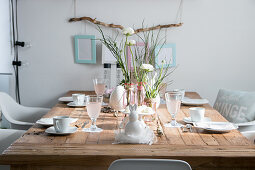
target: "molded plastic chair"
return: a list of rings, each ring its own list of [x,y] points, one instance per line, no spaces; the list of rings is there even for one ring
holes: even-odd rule
[[[0,129],[0,154],[5,150],[15,141],[27,131],[22,130],[6,129]],[[10,168],[10,166],[6,165],[0,165],[0,169],[3,170],[9,170]]]
[[[25,130],[29,128],[38,120],[50,110],[51,109],[46,108],[32,107],[27,107],[20,105],[13,100],[9,95],[3,92],[0,92],[0,108],[2,112],[2,127],[8,128],[15,129]]]
[[[239,130],[240,132],[253,131],[255,130],[255,92],[240,91],[230,90],[220,89],[217,96],[214,106],[214,110],[215,109],[230,122],[234,123],[239,126]]]
[[[244,136],[250,141],[255,144],[255,131],[244,131],[246,132],[241,132],[243,136]]]
[[[115,160],[110,166],[108,169],[109,170],[191,170],[191,169],[190,165],[186,162],[181,160],[177,160],[159,159],[118,159],[120,160]]]

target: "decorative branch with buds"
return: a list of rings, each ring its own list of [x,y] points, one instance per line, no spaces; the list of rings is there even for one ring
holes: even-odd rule
[[[88,17],[84,16],[86,17],[74,18],[69,19],[69,22],[86,21],[88,21],[95,24],[105,26],[105,27],[116,28],[123,30],[125,28],[121,25],[117,25],[112,23],[113,24],[108,24],[97,20],[90,17]],[[183,25],[183,23],[179,23],[175,24],[171,24],[159,25],[146,28],[142,28],[136,29],[134,31],[135,34],[141,32],[150,31],[164,28],[179,27]]]

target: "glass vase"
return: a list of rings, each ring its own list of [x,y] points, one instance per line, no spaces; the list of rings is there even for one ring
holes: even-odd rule
[[[137,102],[138,106],[142,106],[144,104],[145,92],[143,85],[143,82],[139,82],[137,86],[137,93],[136,91]]]
[[[144,120],[148,122],[148,121],[152,121],[156,120],[157,115],[156,112],[157,106],[156,108],[157,104],[156,100],[157,102],[156,98],[145,98],[144,101],[147,107],[151,107],[154,113],[153,115],[149,116],[145,116]]]
[[[136,104],[136,93],[135,89],[134,84],[129,83],[125,83],[125,95],[123,99],[124,99],[124,106],[126,107],[130,105],[131,103],[131,105]]]

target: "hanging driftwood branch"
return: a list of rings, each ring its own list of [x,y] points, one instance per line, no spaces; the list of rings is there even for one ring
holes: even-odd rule
[[[68,21],[71,22],[75,22],[85,20],[95,24],[100,25],[107,27],[113,28],[117,28],[122,30],[124,27],[122,25],[110,24],[108,24],[97,20],[95,19],[97,18],[93,19],[90,17],[81,17],[79,18],[72,18]],[[136,33],[148,31],[164,28],[177,27],[183,26],[181,25],[184,23],[179,23],[177,24],[173,24],[159,25],[151,27],[145,28],[141,28],[134,30],[135,32]]]

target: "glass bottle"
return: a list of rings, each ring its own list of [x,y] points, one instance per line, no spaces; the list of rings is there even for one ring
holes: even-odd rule
[[[103,74],[105,81],[106,79],[106,89],[112,88],[111,87],[111,64],[104,64],[104,76]]]
[[[118,63],[116,67],[116,77],[117,77],[116,81],[117,85],[120,85],[123,78],[122,71],[120,66],[119,63]]]

